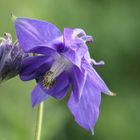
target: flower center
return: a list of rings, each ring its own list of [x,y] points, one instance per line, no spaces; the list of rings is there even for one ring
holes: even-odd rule
[[[49,71],[45,73],[47,74],[44,75],[44,79],[42,81],[43,86],[47,89],[48,89],[54,85],[55,81],[52,77],[53,73],[54,72]]]
[[[59,56],[59,58],[58,56],[56,60],[55,58],[55,61],[49,71],[48,70],[44,76],[43,80],[42,81],[43,86],[47,89],[48,89],[54,85],[55,81],[55,80],[63,71],[68,70],[66,69],[70,66],[70,62],[63,57],[64,56]]]

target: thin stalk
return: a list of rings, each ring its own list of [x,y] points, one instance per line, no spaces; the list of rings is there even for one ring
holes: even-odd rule
[[[35,136],[34,140],[40,140],[41,135],[41,131],[43,116],[43,104],[45,103],[41,102],[38,106],[37,110],[36,123]]]

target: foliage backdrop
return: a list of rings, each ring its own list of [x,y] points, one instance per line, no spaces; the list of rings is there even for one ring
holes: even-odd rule
[[[52,22],[62,30],[65,27],[77,27],[85,29],[88,34],[94,36],[94,44],[89,47],[92,57],[97,60],[103,59],[106,63],[105,67],[97,68],[97,70],[109,86],[111,90],[117,93],[117,97],[109,97],[105,95],[102,95],[102,102],[100,110],[100,116],[95,129],[95,135],[93,136],[78,126],[75,122],[66,105],[68,98],[68,96],[61,102],[51,99],[45,102],[42,137],[42,140],[54,140],[58,139],[65,140],[130,140],[138,140],[140,136],[139,129],[140,131],[140,113],[139,109],[140,103],[140,66],[139,62],[140,58],[140,0],[0,0],[0,36],[2,36],[3,32],[11,32],[15,40],[15,35],[10,14],[12,12],[17,16],[24,16],[33,18],[37,18]],[[17,77],[5,83],[0,86],[0,140],[32,140],[34,134],[35,110],[32,109],[30,101],[30,93],[35,84],[34,81],[25,83],[21,81]]]

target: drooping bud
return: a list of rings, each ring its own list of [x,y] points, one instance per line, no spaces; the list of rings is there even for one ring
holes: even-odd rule
[[[12,36],[8,33],[4,33],[4,37],[2,38],[0,38],[1,43],[0,44],[0,83],[14,77],[19,74],[20,69],[21,65],[23,59],[29,55],[27,54],[25,54],[20,47],[18,42],[16,40],[16,42],[12,44]]]

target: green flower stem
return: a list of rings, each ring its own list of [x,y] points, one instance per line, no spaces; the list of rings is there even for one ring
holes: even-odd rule
[[[44,103],[43,102],[39,104],[37,110],[36,123],[35,135],[35,139],[33,140],[40,140],[41,134],[42,121],[43,117],[43,105]]]

